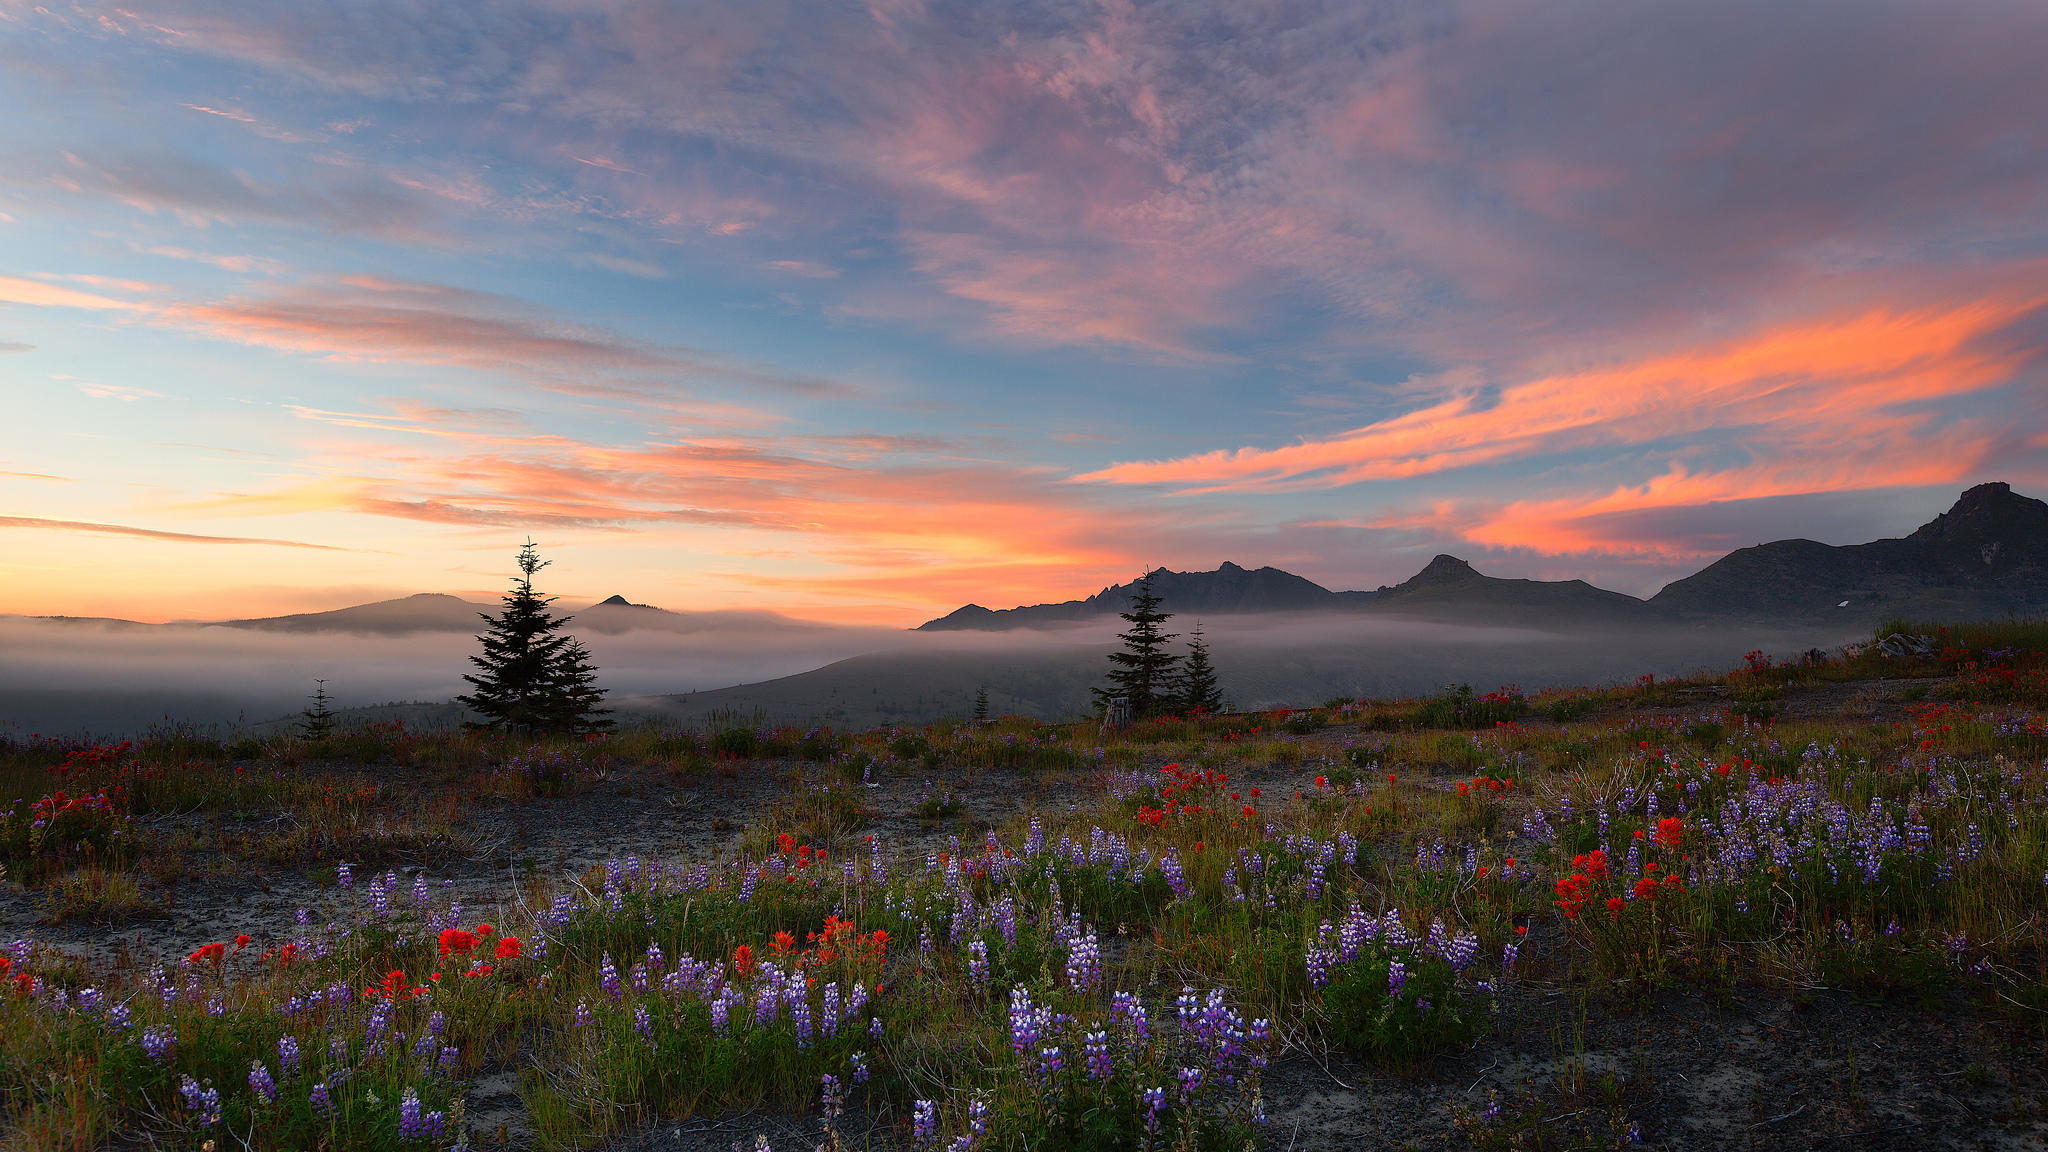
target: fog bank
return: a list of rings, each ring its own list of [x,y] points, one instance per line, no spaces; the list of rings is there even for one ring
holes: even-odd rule
[[[605,618],[603,628],[570,628],[586,643],[624,721],[639,715],[684,723],[733,712],[770,720],[852,727],[919,723],[970,712],[976,688],[987,686],[994,711],[1061,720],[1087,714],[1122,625],[1117,619],[1043,631],[929,633],[832,627],[761,616],[703,617],[687,624],[657,613],[645,622]],[[276,720],[301,710],[319,677],[339,708],[407,701],[443,703],[468,688],[461,679],[478,647],[471,634],[448,627],[391,631],[169,625],[0,617],[0,724],[18,733],[128,735],[167,720],[228,727]],[[1784,656],[1860,637],[1854,630],[1671,627],[1625,631],[1467,625],[1424,619],[1337,612],[1219,617],[1202,622],[1228,703],[1242,709],[1318,703],[1331,697],[1422,695],[1448,683],[1469,683],[1482,691],[1512,683],[1533,691],[1733,667],[1754,647]],[[1194,622],[1175,617],[1176,651]],[[443,708],[419,715],[449,721],[455,713]]]

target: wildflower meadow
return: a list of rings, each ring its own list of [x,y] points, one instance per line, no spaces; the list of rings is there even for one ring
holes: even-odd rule
[[[171,730],[121,745],[16,737],[0,747],[0,857],[20,931],[0,956],[0,1122],[9,1148],[581,1148],[705,1129],[699,1147],[755,1147],[777,1116],[779,1146],[984,1150],[1346,1147],[1317,1113],[1378,1084],[1429,1119],[1428,1146],[1515,1148],[1710,1146],[1716,1130],[1936,1140],[1939,1114],[1885,1109],[1881,1045],[1784,1054],[1836,1079],[1782,1109],[1766,1083],[1713,1118],[1654,1061],[1594,1066],[1583,1031],[1803,1009],[1801,997],[1958,1038],[1911,1057],[1954,1062],[1946,1094],[1982,1089],[1969,1129],[2032,1138],[2048,1117],[2048,636],[2020,627],[1948,631],[1936,656],[1751,657],[1728,674],[1527,696],[1513,687],[1235,715],[1164,716],[1117,732],[1015,719],[854,734],[734,723],[708,731],[636,729],[544,742],[386,727],[236,742]],[[705,829],[691,853],[618,845],[595,864],[556,872],[544,862],[575,810],[600,802]],[[296,902],[277,922],[212,938],[184,916],[196,885],[233,886],[260,872]],[[523,820],[524,838],[484,837],[486,817]],[[480,1107],[485,1083],[509,1084],[510,1106]],[[1695,1041],[1694,1073],[1726,1058]]]

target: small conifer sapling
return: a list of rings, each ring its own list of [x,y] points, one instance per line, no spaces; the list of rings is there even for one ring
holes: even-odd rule
[[[1177,695],[1179,710],[1187,714],[1216,714],[1222,709],[1222,696],[1216,672],[1209,658],[1209,648],[1198,623],[1190,635],[1187,657],[1180,673]]]
[[[315,679],[316,692],[309,697],[311,704],[302,712],[299,724],[299,734],[303,740],[310,742],[322,740],[332,735],[336,725],[336,717],[330,706],[333,699],[325,692],[325,679]]]

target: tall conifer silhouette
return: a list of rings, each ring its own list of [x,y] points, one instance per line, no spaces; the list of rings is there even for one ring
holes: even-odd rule
[[[1143,718],[1164,712],[1174,704],[1174,668],[1177,658],[1166,650],[1166,644],[1177,635],[1163,632],[1159,626],[1173,614],[1160,611],[1161,598],[1152,590],[1152,573],[1148,572],[1137,581],[1131,608],[1119,615],[1131,625],[1121,636],[1122,649],[1108,654],[1113,667],[1107,675],[1113,687],[1092,689],[1099,704],[1106,708],[1117,697],[1126,697],[1132,718]]]
[[[529,538],[516,559],[520,572],[496,616],[480,613],[488,628],[477,638],[484,650],[470,660],[479,673],[463,677],[476,691],[457,700],[486,719],[475,727],[503,728],[522,733],[578,733],[610,726],[600,706],[603,690],[595,687],[595,671],[581,642],[558,631],[573,618],[556,616],[549,608],[554,598],[540,596],[533,590],[533,574],[550,563],[539,558],[537,547]]]

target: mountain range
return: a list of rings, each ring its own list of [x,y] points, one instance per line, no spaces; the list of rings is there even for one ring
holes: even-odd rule
[[[2014,493],[2006,483],[1996,482],[1969,488],[1950,509],[1906,537],[1838,547],[1806,539],[1782,540],[1732,552],[1692,575],[1673,582],[1647,600],[1595,587],[1581,580],[1549,581],[1488,577],[1457,556],[1438,555],[1412,578],[1370,591],[1335,591],[1272,566],[1249,570],[1229,562],[1212,572],[1153,571],[1149,576],[1164,610],[1182,615],[1207,616],[1334,609],[1490,623],[1646,625],[1725,622],[1868,626],[1895,615],[1919,619],[1963,619],[2048,612],[2048,503]],[[972,603],[919,626],[920,631],[989,631],[1048,627],[1097,620],[1129,609],[1136,581],[1103,589],[1085,599],[993,610]]]

